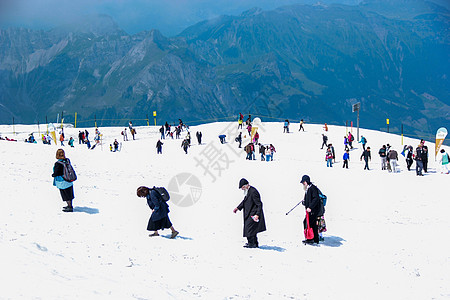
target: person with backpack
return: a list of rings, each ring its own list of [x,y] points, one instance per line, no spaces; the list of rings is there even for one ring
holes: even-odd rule
[[[237,137],[236,137],[235,141],[239,143],[238,149],[239,148],[241,148],[242,140],[242,133],[241,131]]]
[[[354,141],[354,137],[351,133],[350,131],[348,134],[348,142],[351,150],[352,148],[353,150],[352,142]]]
[[[147,231],[155,231],[151,234],[149,234],[150,237],[154,237],[159,236],[158,230],[171,229],[172,233],[170,238],[173,239],[180,233],[175,230],[170,220],[168,215],[170,211],[167,203],[168,197],[166,201],[158,190],[162,189],[164,194],[168,196],[167,191],[163,188],[155,188],[155,187],[151,189],[145,186],[140,186],[137,190],[137,196],[141,198],[146,198],[148,205],[152,211],[152,213],[148,222]]]
[[[324,134],[322,134],[323,142],[321,148],[322,150],[324,146],[326,147],[328,146],[327,141],[328,141],[328,137]]]
[[[283,133],[289,133],[289,120],[286,119],[284,123],[284,129]]]
[[[266,147],[262,144],[258,144],[259,146],[259,151],[261,159],[261,161],[265,161],[265,155]]]
[[[439,157],[438,162],[441,166],[441,174],[449,174],[449,170],[448,168],[450,160],[450,158],[447,152],[443,149],[442,150],[441,148]]]
[[[165,131],[164,126],[161,126],[159,130],[160,134],[161,134],[161,138],[159,139],[165,139]]]
[[[74,147],[74,141],[73,137],[70,137],[68,144],[70,147]]]
[[[127,128],[123,128],[125,129],[121,132],[122,137],[123,135],[123,140],[126,141],[128,141],[127,134]]]
[[[275,152],[276,154],[276,150],[274,146],[272,145],[274,144],[270,144],[269,148],[270,150],[270,154],[271,152],[270,156],[270,160],[273,161],[273,157]]]
[[[344,150],[348,150],[349,149],[348,146],[348,140],[347,136],[344,136]]]
[[[130,132],[131,132],[133,140],[135,140],[136,129],[135,128],[131,128]]]
[[[363,136],[361,136],[361,138],[359,142],[360,143],[362,144],[363,148],[363,150],[366,150],[366,148],[365,148],[367,143],[367,139]]]
[[[184,139],[181,146],[185,152],[185,154],[188,154],[188,150],[187,150],[190,146],[188,140],[186,139]]]
[[[364,170],[369,170],[369,166],[368,163],[370,159],[371,161],[371,156],[370,147],[366,147],[368,148],[364,150],[360,158],[360,160],[361,162],[364,157],[365,165]]]
[[[264,215],[263,210],[263,205],[261,201],[261,197],[257,189],[250,185],[248,181],[243,177],[239,182],[239,189],[243,190],[245,196],[241,203],[235,208],[234,207],[233,213],[243,210],[244,225],[243,232],[243,236],[247,238],[248,242],[243,246],[246,248],[259,248],[259,242],[258,244],[257,234],[261,232],[266,231],[266,227]]]
[[[319,191],[317,187],[311,183],[311,178],[307,175],[303,175],[301,181],[305,194],[304,199],[302,203],[305,206],[306,212],[309,216],[309,227],[313,229],[314,235],[313,239],[305,239],[302,243],[311,245],[315,243],[319,245],[319,230],[318,226],[319,218],[323,216],[324,212],[324,207],[322,202],[319,196]],[[305,217],[303,222],[304,226],[304,229],[307,229],[308,225]]]
[[[158,140],[157,144],[156,145],[157,150],[157,154],[162,154],[162,148],[163,142],[162,144],[161,140]]]
[[[223,134],[218,136],[221,144],[227,143],[226,142],[226,135]]]
[[[416,161],[416,175],[419,176],[423,176],[422,172],[423,168],[423,145],[421,142],[416,149],[416,152],[414,158]]]
[[[56,157],[57,161],[55,163],[52,176],[53,178],[53,185],[57,187],[59,190],[63,201],[67,202],[67,206],[63,207],[63,212],[73,212],[73,205],[72,203],[74,198],[73,183],[77,178],[68,158],[66,158],[65,153],[63,149],[58,149],[56,152]]]
[[[347,168],[348,170],[348,163],[350,158],[349,155],[349,149],[346,149],[344,154],[343,157],[343,168]]]
[[[404,146],[406,147],[406,151],[405,149],[404,152],[407,151],[406,155],[406,159],[407,167],[408,171],[410,171],[414,160],[413,159],[413,149],[411,145],[409,146]]]
[[[386,146],[387,145],[383,145],[381,149],[380,147],[379,153],[381,161],[381,168],[382,170],[386,170],[387,153]]]
[[[113,143],[113,149],[114,147],[113,152],[117,152],[119,149],[119,143],[116,138],[115,141]]]

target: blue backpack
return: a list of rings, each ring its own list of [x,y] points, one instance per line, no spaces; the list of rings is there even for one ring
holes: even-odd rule
[[[318,190],[319,198],[324,207],[326,206],[327,198],[327,196],[323,194],[320,190],[319,188]]]

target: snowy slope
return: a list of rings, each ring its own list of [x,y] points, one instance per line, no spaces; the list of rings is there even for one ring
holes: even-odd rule
[[[122,152],[111,153],[108,146],[116,138],[120,141],[122,128],[100,128],[104,139],[104,146],[90,151],[76,140],[75,148],[64,147],[76,170],[79,179],[75,183],[75,213],[63,213],[61,209],[64,205],[51,177],[57,146],[21,142],[38,126],[15,125],[17,142],[0,141],[0,283],[0,299],[193,299],[449,299],[449,242],[445,239],[450,226],[448,219],[450,176],[438,174],[434,160],[434,144],[427,142],[430,153],[430,173],[418,178],[413,171],[407,172],[404,159],[400,156],[401,173],[395,174],[381,171],[378,149],[388,142],[400,153],[402,148],[400,136],[363,129],[359,132],[366,137],[373,151],[370,171],[364,171],[360,161],[361,145],[351,152],[350,170],[342,169],[344,127],[330,126],[327,134],[336,149],[337,163],[332,169],[326,167],[324,150],[320,150],[322,126],[306,124],[306,132],[298,132],[298,124],[291,126],[292,133],[284,135],[282,123],[263,123],[259,125],[262,143],[273,143],[277,151],[272,162],[254,161],[246,161],[244,152],[233,142],[236,123],[213,123],[191,127],[192,145],[187,156],[181,148],[181,140],[164,140],[163,155],[157,155],[155,146],[160,134],[157,127],[137,127],[137,140],[123,143]],[[300,206],[286,217],[286,212],[301,200],[304,194],[299,180],[303,174],[308,174],[327,196],[326,219],[328,227],[324,242],[318,247],[302,245],[304,211]],[[232,214],[233,210],[244,197],[237,184],[243,176],[261,192],[268,231],[258,235],[261,249],[243,249],[245,240],[242,236],[242,213]],[[171,186],[170,217],[180,235],[174,240],[167,239],[171,231],[163,231],[161,237],[149,238],[146,226],[151,212],[144,199],[136,197],[136,188],[141,185]],[[174,178],[181,173],[193,174],[200,181],[201,189],[191,189],[185,183],[178,192],[173,189]],[[202,194],[194,205],[178,206],[180,195],[197,195]],[[13,137],[11,126],[0,126],[0,136]],[[66,137],[77,137],[79,129],[65,128]],[[207,156],[215,158],[207,172],[197,163],[207,164]],[[203,134],[203,145],[198,145],[194,134],[199,129]],[[227,144],[219,144],[218,134],[227,134]],[[405,144],[418,145],[418,140],[405,138]],[[95,129],[88,128],[92,138]]]

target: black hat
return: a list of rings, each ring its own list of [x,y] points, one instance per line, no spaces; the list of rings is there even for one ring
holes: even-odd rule
[[[311,183],[310,178],[308,175],[303,175],[301,181],[301,183],[306,182],[308,184],[310,184]]]
[[[249,182],[244,178],[242,178],[239,183],[239,188],[240,190],[243,186],[248,184]]]

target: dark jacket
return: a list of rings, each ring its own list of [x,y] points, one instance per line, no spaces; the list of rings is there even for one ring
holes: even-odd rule
[[[311,184],[305,194],[304,199],[304,204],[305,208],[309,208],[311,209],[310,216],[313,217],[318,217],[323,215],[324,211],[323,206],[321,205],[319,196],[318,189],[315,185]]]
[[[63,176],[64,167],[63,164],[59,163],[60,162],[55,162],[55,165],[54,165],[52,177]],[[62,161],[66,161],[66,159],[65,159]]]
[[[158,149],[162,149],[162,146],[164,144],[160,141],[158,141],[156,145],[157,150]]]
[[[388,153],[388,157],[391,161],[393,159],[398,160],[398,155],[396,151],[394,150],[390,150]]]
[[[150,192],[147,196],[147,202],[149,206],[153,211],[152,216],[151,214],[150,220],[154,222],[162,219],[168,216],[169,211],[169,207],[167,203],[161,199],[160,195],[154,190],[150,190]]]
[[[243,210],[244,227],[243,232],[243,237],[249,237],[256,236],[257,233],[262,232],[266,230],[265,220],[263,210],[263,205],[261,201],[259,192],[255,188],[251,186],[248,191],[246,196],[241,203],[236,207],[240,210],[244,209]],[[255,222],[250,216],[258,215],[259,218],[259,222]]]
[[[366,151],[365,149],[361,156],[361,159],[364,158],[364,160],[369,161],[367,160],[371,159],[371,155],[370,150],[369,152],[366,148]]]
[[[386,157],[386,149],[385,148],[381,148],[379,151],[380,158],[381,157]]]

